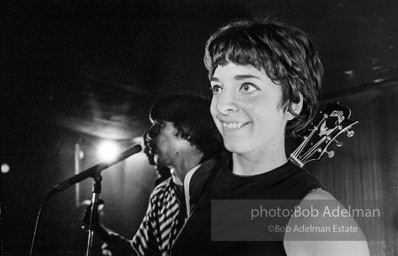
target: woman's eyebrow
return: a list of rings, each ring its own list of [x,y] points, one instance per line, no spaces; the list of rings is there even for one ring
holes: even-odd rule
[[[261,78],[257,76],[251,75],[237,75],[233,77],[235,78],[233,79],[238,80],[242,80],[252,78],[256,79],[261,80]],[[219,82],[219,79],[216,77],[212,77],[210,80],[210,81]]]
[[[236,75],[234,78],[234,79],[239,80],[247,79],[249,78],[253,78],[261,80],[259,77],[252,75]]]

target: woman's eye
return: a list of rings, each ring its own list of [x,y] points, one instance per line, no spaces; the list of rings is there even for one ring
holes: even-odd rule
[[[240,91],[244,92],[245,93],[249,93],[259,90],[259,88],[253,84],[249,83],[245,83],[240,87]]]
[[[217,95],[222,91],[222,87],[218,85],[212,85],[210,88],[211,91],[213,95]]]

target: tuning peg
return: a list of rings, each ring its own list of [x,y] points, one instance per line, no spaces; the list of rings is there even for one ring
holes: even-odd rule
[[[347,130],[347,137],[351,137],[354,136],[355,132],[351,130]]]
[[[335,139],[336,146],[339,147],[343,146],[344,144],[344,143]]]
[[[329,158],[333,158],[335,153],[334,151],[326,151],[327,154]]]

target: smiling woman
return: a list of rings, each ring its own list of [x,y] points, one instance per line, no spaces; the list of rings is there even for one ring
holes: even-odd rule
[[[318,53],[307,35],[302,31],[282,23],[271,21],[260,22],[244,20],[239,20],[222,27],[211,36],[206,45],[205,60],[213,94],[211,112],[214,121],[223,138],[225,147],[232,153],[232,158],[226,157],[217,164],[208,174],[199,172],[192,176],[189,191],[200,191],[191,203],[192,212],[173,249],[173,255],[286,255],[290,256],[327,255],[358,255],[364,256],[369,255],[366,241],[359,227],[351,217],[331,221],[318,216],[303,218],[293,216],[273,219],[266,218],[259,222],[250,221],[250,202],[257,200],[272,202],[272,207],[284,209],[291,213],[297,207],[304,210],[310,210],[312,200],[330,205],[341,205],[336,199],[326,191],[317,179],[305,170],[287,161],[285,147],[285,136],[300,131],[312,120],[318,106],[318,96],[323,70]],[[355,227],[348,240],[337,233],[332,239],[329,233],[299,232],[293,234],[286,231],[299,227],[327,227],[331,223]],[[276,232],[275,227],[284,227],[281,232]]]
[[[270,170],[282,164],[286,161],[283,147],[278,150],[274,147],[280,147],[284,146],[284,128],[287,122],[294,117],[290,112],[285,111],[279,106],[282,95],[282,87],[276,84],[270,80],[264,71],[261,71],[252,66],[245,66],[229,63],[224,66],[219,66],[216,70],[211,80],[211,84],[213,91],[213,97],[211,107],[211,112],[214,120],[219,130],[223,137],[225,146],[228,150],[239,154],[243,154],[255,161],[267,157],[271,162],[268,163],[266,168]],[[236,174],[243,175],[261,173],[265,171],[264,166],[259,166],[258,170],[236,170]],[[294,104],[293,108],[297,109],[299,104]]]

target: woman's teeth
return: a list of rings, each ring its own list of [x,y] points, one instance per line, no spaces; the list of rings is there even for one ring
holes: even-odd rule
[[[223,128],[230,129],[238,129],[242,127],[245,123],[241,122],[232,122],[228,123],[226,122],[222,122],[222,124]]]

